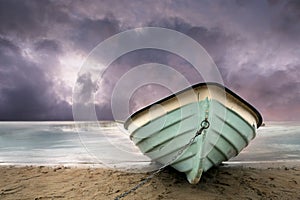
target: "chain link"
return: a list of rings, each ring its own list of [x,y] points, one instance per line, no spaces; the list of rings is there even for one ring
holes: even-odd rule
[[[180,157],[185,150],[193,143],[197,136],[201,135],[202,131],[209,128],[210,124],[207,118],[207,116],[201,123],[201,128],[196,132],[195,136],[193,136],[187,144],[180,148],[180,149],[175,156],[171,160],[154,172],[139,183],[135,186],[129,190],[117,196],[114,200],[120,200],[120,199],[125,197],[136,190],[144,185],[151,180],[154,176],[158,174]]]

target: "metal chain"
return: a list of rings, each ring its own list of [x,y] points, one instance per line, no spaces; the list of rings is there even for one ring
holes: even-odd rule
[[[120,200],[120,199],[125,197],[131,193],[135,191],[151,180],[154,176],[158,174],[171,164],[181,156],[184,151],[193,143],[197,136],[201,135],[202,131],[209,128],[210,124],[207,118],[207,116],[201,123],[201,128],[197,131],[195,135],[187,144],[182,147],[181,148],[173,158],[168,162],[157,170],[143,180],[135,186],[129,190],[117,196],[114,200]]]

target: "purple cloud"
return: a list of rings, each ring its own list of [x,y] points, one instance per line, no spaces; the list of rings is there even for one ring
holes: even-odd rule
[[[0,62],[0,75],[1,79],[0,86],[0,114],[0,120],[44,120],[48,119],[57,120],[70,119],[71,115],[71,106],[63,100],[58,99],[55,93],[54,83],[47,77],[47,73],[43,69],[38,67],[36,63],[30,61],[23,56],[20,48],[11,42],[1,38],[0,41],[1,48],[0,49],[0,57],[2,58]]]
[[[212,1],[201,2],[192,0],[184,1],[131,1],[126,3],[118,1],[91,1],[87,4],[80,1],[26,1],[4,0],[0,2],[0,120],[72,120],[71,100],[72,94],[72,88],[82,61],[98,43],[115,34],[135,27],[154,26],[169,28],[186,34],[200,43],[210,54],[219,68],[225,84],[261,110],[265,120],[300,120],[299,106],[300,100],[300,84],[299,80],[300,58],[300,4],[298,0],[282,1],[246,1],[242,0],[226,2],[222,1]],[[142,50],[129,53],[116,60],[109,68],[100,82],[96,98],[96,110],[100,119],[112,119],[110,104],[112,91],[120,77],[135,66],[151,62],[156,62],[170,66],[185,76],[192,84],[202,80],[189,63],[174,54],[157,50]],[[131,107],[135,110],[170,93],[165,88],[151,85],[141,89],[134,94]],[[173,80],[169,84],[176,84]],[[94,83],[89,87],[95,87]]]

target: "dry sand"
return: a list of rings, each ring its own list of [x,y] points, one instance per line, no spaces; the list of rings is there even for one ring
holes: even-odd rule
[[[222,166],[212,169],[204,174],[199,184],[195,185],[191,185],[185,180],[185,175],[169,168],[157,176],[150,182],[132,194],[123,199],[228,199],[300,199],[300,165],[297,166],[274,166],[266,168],[234,166]],[[22,167],[4,166],[0,168],[0,199],[37,199],[114,199],[114,197],[140,182],[147,174],[130,173],[97,168],[80,168],[58,167]]]

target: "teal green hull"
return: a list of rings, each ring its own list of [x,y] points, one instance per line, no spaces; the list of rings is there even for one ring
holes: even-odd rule
[[[164,165],[173,159],[181,148],[187,144],[200,128],[200,122],[207,117],[210,123],[210,127],[197,137],[194,141],[171,165],[175,169],[186,174],[189,182],[195,184],[199,182],[202,174],[213,166],[219,165],[222,161],[226,161],[240,153],[249,143],[255,137],[256,131],[256,124],[250,124],[237,113],[215,100],[211,100],[205,99],[205,100],[188,104],[184,106],[171,111],[164,115],[156,118],[142,126],[131,130],[131,139],[142,152],[153,160],[158,162]]]
[[[124,125],[131,135],[131,139],[140,150],[151,159],[165,165],[169,165],[181,172],[185,173],[189,182],[195,184],[199,182],[202,174],[213,166],[219,165],[221,162],[226,161],[240,153],[256,135],[256,130],[262,123],[262,118],[258,111],[247,102],[230,90],[219,84],[215,83],[200,83],[158,101],[138,111],[130,116],[126,121]],[[201,128],[201,121],[208,120],[210,126],[199,134],[187,148],[184,148],[191,140]],[[181,154],[177,153],[184,149]]]

